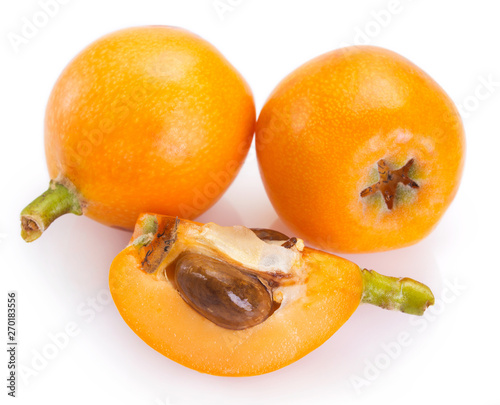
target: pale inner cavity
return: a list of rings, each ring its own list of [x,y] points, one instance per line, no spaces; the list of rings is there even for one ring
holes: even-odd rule
[[[259,272],[273,273],[292,274],[297,270],[297,265],[300,260],[300,251],[296,248],[288,249],[276,244],[271,244],[261,240],[248,228],[242,226],[224,227],[213,223],[209,223],[199,227],[194,227],[190,228],[185,236],[192,239],[196,240],[197,244],[215,250],[230,259],[240,264],[246,268]],[[303,246],[303,242],[297,244],[299,249]]]

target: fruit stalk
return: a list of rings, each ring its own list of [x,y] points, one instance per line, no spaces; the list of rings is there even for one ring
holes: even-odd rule
[[[52,222],[61,216],[68,213],[72,213],[76,215],[83,215],[82,204],[78,195],[67,187],[61,184],[51,180],[48,190],[38,197],[22,210],[21,215],[21,236],[27,242],[31,242],[39,238]]]
[[[434,304],[434,297],[428,286],[409,278],[400,278],[384,276],[372,270],[362,269],[363,287],[363,294],[361,302],[375,305],[385,309],[395,310],[410,314],[419,315],[423,315],[427,307]]]

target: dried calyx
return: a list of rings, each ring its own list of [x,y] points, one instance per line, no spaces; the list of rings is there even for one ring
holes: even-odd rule
[[[279,290],[287,286],[300,284],[301,278],[298,271],[300,258],[299,253],[303,246],[302,241],[272,230],[262,229],[251,230],[244,227],[222,227],[215,224],[197,225],[192,223],[188,226],[177,219],[167,220],[160,224],[155,223],[152,215],[151,222],[145,226],[146,232],[133,242],[139,250],[143,270],[173,284],[183,299],[195,310],[207,319],[223,328],[239,330],[255,326],[266,320],[280,305],[282,294]]]
[[[410,159],[404,166],[397,170],[391,170],[388,166],[385,160],[381,159],[378,163],[378,167],[379,181],[361,191],[360,196],[365,197],[372,195],[380,191],[389,210],[393,209],[397,187],[399,183],[406,185],[414,189],[419,188],[419,185],[409,177],[409,171],[414,162],[414,159]]]

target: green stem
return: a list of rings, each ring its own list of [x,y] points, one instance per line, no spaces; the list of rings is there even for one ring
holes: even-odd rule
[[[76,193],[65,186],[52,180],[47,191],[37,198],[22,210],[21,215],[21,236],[27,242],[31,242],[39,238],[52,222],[64,214],[71,213],[78,215],[82,215],[82,205],[80,200]]]
[[[405,313],[417,315],[423,315],[427,307],[434,304],[434,297],[428,286],[409,278],[398,278],[380,275],[374,271],[362,269],[363,287],[363,291],[362,302],[375,305],[385,309],[393,310],[397,310]]]

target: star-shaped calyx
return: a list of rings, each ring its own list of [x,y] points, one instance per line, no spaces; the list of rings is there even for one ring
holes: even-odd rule
[[[391,170],[382,158],[378,163],[379,181],[363,190],[360,193],[361,197],[366,197],[374,194],[379,191],[381,192],[388,209],[391,210],[393,207],[398,183],[401,183],[415,189],[420,187],[417,183],[409,178],[408,173],[415,159],[410,159],[404,166],[397,170]]]

